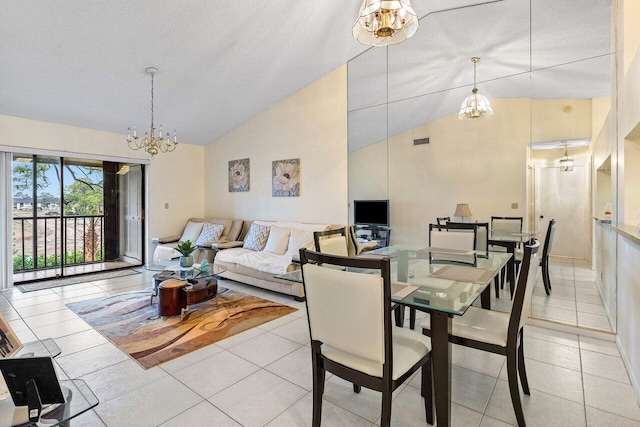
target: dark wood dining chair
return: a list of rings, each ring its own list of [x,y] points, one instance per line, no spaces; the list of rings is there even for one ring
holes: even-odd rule
[[[318,231],[314,232],[314,242],[316,251],[322,253],[343,256],[348,256],[348,245],[346,231],[344,227],[325,231]]]
[[[524,217],[508,216],[491,216],[491,231],[501,231],[515,233],[522,233]],[[504,288],[504,284],[507,274],[507,265],[502,270],[500,276],[500,288]],[[491,251],[506,252],[505,248],[495,244],[489,247]]]
[[[313,407],[312,426],[319,427],[321,423],[323,390],[327,371],[354,384],[354,391],[359,392],[362,386],[382,393],[382,411],[380,426],[390,426],[392,393],[420,368],[422,376],[421,392],[425,402],[426,421],[433,425],[433,396],[430,351],[430,340],[418,333],[402,328],[393,327],[391,320],[391,286],[389,258],[341,257],[301,249],[300,254],[311,343],[313,374]],[[345,271],[350,267],[377,271],[371,274]],[[326,268],[332,265],[339,268]]]
[[[543,248],[542,256],[540,261],[540,265],[542,268],[542,277],[545,290],[546,294],[550,295],[552,287],[551,286],[549,271],[549,257],[551,250],[555,233],[556,222],[553,218],[549,223],[547,231]]]
[[[518,381],[518,374],[524,394],[530,394],[526,372],[523,344],[523,329],[527,319],[531,305],[531,299],[536,280],[539,262],[537,255],[540,245],[536,239],[532,244],[524,246],[523,259],[510,314],[471,306],[463,316],[453,317],[451,333],[448,338],[452,343],[506,356],[507,360],[507,374],[511,398],[518,425],[522,427],[526,425],[519,392]],[[423,334],[430,336],[430,319],[426,319],[422,324]]]

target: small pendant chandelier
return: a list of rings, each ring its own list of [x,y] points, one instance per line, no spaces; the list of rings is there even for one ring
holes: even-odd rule
[[[474,86],[471,95],[464,100],[458,114],[458,119],[462,120],[465,119],[474,119],[494,115],[489,101],[485,96],[478,94],[477,83],[477,77],[476,73],[477,69],[477,64],[481,59],[477,57],[470,58],[474,68]]]
[[[160,125],[158,138],[155,134],[154,117],[154,77],[158,70],[157,68],[150,67],[145,70],[147,74],[151,75],[151,125],[142,139],[138,138],[135,124],[132,128],[128,128],[128,134],[125,140],[132,150],[138,150],[142,149],[153,157],[160,152],[165,153],[174,151],[178,144],[175,128],[173,134],[173,141],[168,131],[165,138],[163,135],[162,125]]]
[[[419,23],[417,16],[412,8],[409,0],[364,0],[362,4],[356,21],[353,26],[352,31],[353,35],[361,44],[381,47],[400,43],[408,38],[412,37],[418,29]]]
[[[566,172],[571,171],[573,171],[574,161],[574,160],[568,157],[568,147],[569,146],[565,145],[564,157],[560,160],[560,171]]]

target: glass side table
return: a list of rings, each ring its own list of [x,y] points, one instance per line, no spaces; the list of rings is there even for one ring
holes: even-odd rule
[[[53,339],[50,338],[42,340],[24,343],[22,348],[16,353],[12,357],[16,358],[23,357],[33,357],[50,356],[54,358],[61,354],[61,350]]]
[[[43,407],[42,414],[39,421],[34,423],[28,421],[28,406],[15,407],[10,397],[0,401],[0,427],[14,427],[18,426],[22,427],[33,426],[66,426],[70,420],[97,406],[99,402],[98,398],[94,394],[84,381],[75,379],[77,380],[61,380],[60,384],[65,397],[65,403],[59,404],[46,405]]]

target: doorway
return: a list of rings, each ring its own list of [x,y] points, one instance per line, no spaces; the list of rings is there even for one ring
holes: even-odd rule
[[[572,172],[561,171],[559,167],[536,167],[535,176],[536,199],[535,208],[536,225],[535,230],[539,231],[539,239],[543,246],[549,221],[555,218],[557,225],[551,255],[581,259],[590,260],[592,252],[592,231],[590,215],[591,209],[591,190],[590,167],[588,163],[587,165],[575,165]]]
[[[143,188],[144,166],[137,164],[126,164],[99,160],[14,153],[12,165],[13,189],[12,193],[13,253],[13,283],[18,284],[141,265],[143,257],[143,221],[142,208],[144,200]],[[120,225],[129,212],[134,212],[135,221],[127,223],[126,229]],[[119,174],[123,170],[134,170],[132,174]]]

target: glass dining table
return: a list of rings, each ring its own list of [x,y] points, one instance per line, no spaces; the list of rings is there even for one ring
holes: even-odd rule
[[[437,422],[439,426],[451,426],[451,345],[449,341],[453,316],[462,316],[477,298],[481,297],[483,307],[487,309],[490,298],[490,284],[503,267],[511,260],[513,254],[506,252],[461,251],[438,248],[429,248],[407,245],[394,245],[367,252],[361,256],[382,256],[391,258],[391,279],[393,283],[391,301],[416,310],[429,313],[431,318],[431,334],[434,392]],[[281,279],[302,282],[303,278],[300,270],[276,276]]]

